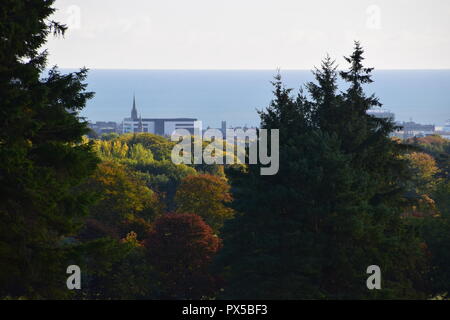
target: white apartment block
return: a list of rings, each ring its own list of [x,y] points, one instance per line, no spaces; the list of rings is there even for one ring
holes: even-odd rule
[[[135,99],[133,96],[133,105],[130,118],[124,118],[122,126],[122,132],[125,133],[146,132],[163,136],[169,136],[177,129],[186,129],[192,133],[194,133],[194,128],[201,130],[201,123],[197,119],[191,118],[144,118],[138,117],[136,106]]]

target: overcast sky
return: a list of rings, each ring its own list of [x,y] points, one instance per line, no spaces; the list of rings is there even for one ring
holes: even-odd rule
[[[342,63],[342,56],[351,52],[353,40],[360,40],[366,50],[366,63],[379,69],[450,69],[450,0],[217,0],[56,0],[57,13],[55,18],[71,27],[64,38],[50,38],[47,44],[50,54],[49,63],[64,67],[75,67],[131,69],[275,69],[312,69],[327,52]]]

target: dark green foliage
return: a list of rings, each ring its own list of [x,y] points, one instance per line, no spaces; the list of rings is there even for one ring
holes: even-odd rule
[[[437,215],[411,219],[411,224],[418,227],[426,244],[427,252],[430,257],[431,265],[429,274],[430,290],[433,296],[448,296],[450,292],[450,204],[450,182],[447,180],[439,183],[432,195],[436,205]]]
[[[173,199],[177,189],[183,178],[184,178],[190,175],[195,175],[196,173],[195,169],[186,165],[176,165],[169,160],[164,160],[162,161],[157,161],[147,164],[139,164],[135,166],[135,169],[145,174],[144,179],[145,177],[149,186],[154,190],[160,193],[164,198],[166,203],[166,207],[169,211],[175,208]]]
[[[24,296],[29,298],[62,297],[69,291],[65,287],[66,267],[63,263],[67,251],[61,239],[76,232],[91,200],[90,195],[74,187],[83,181],[95,168],[97,160],[89,144],[82,144],[82,137],[88,130],[85,122],[78,117],[78,112],[85,106],[86,100],[92,97],[92,93],[85,92],[86,69],[62,76],[54,67],[44,79],[39,79],[45,67],[46,53],[38,50],[44,44],[47,36],[52,33],[63,33],[65,28],[47,19],[53,12],[53,1],[29,1],[5,0],[0,3],[0,209],[0,296]]]
[[[0,8],[0,298],[153,299],[157,298],[186,299],[212,298],[217,291],[220,276],[210,273],[210,265],[222,242],[201,218],[193,214],[161,214],[161,198],[169,211],[174,208],[173,197],[182,179],[199,171],[222,177],[224,166],[176,165],[169,160],[174,142],[153,134],[106,135],[94,144],[103,163],[99,166],[92,144],[85,141],[83,135],[96,136],[78,114],[92,94],[85,91],[86,68],[63,76],[55,67],[46,72],[46,52],[40,50],[49,34],[64,34],[65,27],[48,19],[54,11],[52,1],[1,0]],[[280,172],[273,176],[260,176],[260,166],[229,166],[237,217],[226,224],[221,234],[226,238],[216,266],[227,281],[222,297],[259,299],[338,298],[417,298],[449,294],[450,239],[448,165],[449,143],[438,137],[429,137],[411,142],[414,148],[422,148],[436,159],[440,170],[436,187],[428,189],[439,213],[422,219],[401,219],[406,203],[404,198],[405,188],[411,184],[406,162],[401,156],[405,147],[388,137],[395,127],[392,122],[367,115],[366,110],[381,105],[375,96],[365,96],[364,87],[371,82],[371,69],[362,67],[363,50],[357,43],[353,54],[347,60],[351,69],[339,73],[330,57],[325,59],[321,68],[314,71],[316,82],[306,84],[307,95],[302,92],[294,98],[278,76],[274,84],[275,99],[267,110],[260,112],[262,128],[280,129]],[[80,265],[82,272],[82,290],[73,292],[66,289],[66,267],[72,264]],[[366,267],[373,264],[380,265],[382,272],[382,291],[369,291],[366,287]],[[336,82],[339,75],[349,84],[345,92],[339,92]],[[432,267],[427,269],[423,252],[428,255]],[[419,230],[426,242],[421,242],[414,233]]]
[[[435,191],[433,192],[432,196],[436,203],[437,208],[440,214],[446,218],[450,218],[450,182],[449,180],[445,180],[440,182],[437,186]]]
[[[426,245],[427,252],[430,258],[431,264],[428,276],[430,284],[430,291],[433,296],[448,297],[450,290],[450,191],[449,173],[450,163],[449,159],[450,155],[450,141],[438,136],[434,135],[421,138],[414,138],[406,141],[421,151],[433,157],[436,161],[439,171],[422,169],[421,179],[415,179],[412,181],[415,188],[424,192],[427,200],[426,204],[430,203],[431,210],[431,214],[427,212],[420,205],[416,207],[418,211],[425,211],[425,214],[419,215],[419,218],[411,218],[410,223],[419,228]],[[423,174],[428,172],[428,175]]]
[[[354,53],[347,60],[350,64],[350,70],[339,74],[350,85],[344,93],[337,93],[337,74],[333,62],[328,58],[324,61],[321,69],[315,71],[316,83],[307,84],[309,98],[301,92],[295,99],[291,95],[291,89],[284,89],[279,76],[275,80],[274,100],[267,110],[260,112],[262,128],[280,129],[280,170],[276,176],[260,176],[259,166],[249,166],[248,172],[230,172],[236,209],[239,213],[235,219],[226,224],[223,230],[224,248],[216,264],[223,272],[227,282],[223,296],[227,298],[301,299],[308,298],[346,299],[351,298],[412,298],[423,297],[424,250],[419,240],[401,218],[403,207],[403,189],[408,174],[406,162],[400,159],[403,147],[388,137],[394,126],[392,122],[367,115],[366,110],[381,105],[374,96],[364,95],[363,86],[371,82],[369,69],[362,66],[362,50],[357,42]],[[366,268],[371,265],[380,265],[382,272],[382,290],[369,291],[366,286]]]
[[[86,242],[74,249],[72,255],[72,263],[76,261],[79,265],[82,271],[82,290],[75,292],[73,298],[80,299],[154,299],[159,297],[159,290],[156,275],[148,259],[145,248],[138,243],[129,242],[125,240],[119,241],[115,239],[107,238],[101,238]]]
[[[448,296],[450,289],[450,273],[449,269],[450,257],[450,219],[447,217],[426,217],[424,218],[416,218],[414,224],[419,226],[422,236],[426,242],[426,246],[431,262],[431,268],[429,273],[430,289],[432,296]]]

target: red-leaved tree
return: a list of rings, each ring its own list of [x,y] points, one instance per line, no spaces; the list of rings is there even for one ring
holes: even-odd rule
[[[210,227],[197,214],[175,213],[170,213],[157,218],[144,244],[148,250],[151,263],[160,276],[161,298],[170,299],[198,299],[213,295],[218,286],[218,279],[209,272],[209,267],[213,257],[220,248],[221,240],[215,235]]]

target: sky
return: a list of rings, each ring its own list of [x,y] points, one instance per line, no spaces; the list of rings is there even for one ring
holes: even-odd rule
[[[343,64],[343,57],[351,52],[354,40],[359,40],[366,51],[366,64],[381,69],[450,69],[450,0],[219,0],[57,0],[54,6],[58,9],[53,18],[69,26],[64,38],[50,36],[46,46],[49,50],[49,64],[65,68],[78,68],[84,66],[91,68],[123,69],[310,69],[318,64],[327,53],[336,58],[337,64]]]

